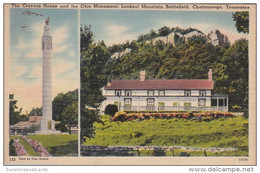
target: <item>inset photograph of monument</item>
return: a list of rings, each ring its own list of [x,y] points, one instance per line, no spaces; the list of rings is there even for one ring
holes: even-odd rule
[[[210,157],[249,156],[248,117],[256,115],[250,114],[249,105],[249,58],[248,54],[249,24],[249,11],[198,11],[150,10],[147,6],[145,10],[100,9],[80,10],[80,36],[81,60],[80,79],[81,145],[81,155],[86,157],[99,156],[127,156],[140,157],[144,156],[185,157]],[[131,8],[142,9],[142,5],[136,5]],[[99,8],[105,8],[105,4]]]
[[[79,45],[78,34],[79,34],[77,18],[78,14],[77,10],[33,9],[28,9],[24,8],[20,9],[10,8],[9,43],[6,52],[5,66],[7,74],[5,78],[6,92],[9,96],[9,102],[7,103],[9,107],[9,156],[41,156],[45,157],[58,156],[78,156],[78,100],[79,72],[78,53]]]

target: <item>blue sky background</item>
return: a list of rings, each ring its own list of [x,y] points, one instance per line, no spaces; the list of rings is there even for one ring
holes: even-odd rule
[[[23,108],[23,111],[27,110],[29,111],[33,107],[41,107],[42,95],[41,96],[42,86],[42,62],[41,39],[43,32],[43,28],[45,24],[45,20],[50,16],[50,31],[53,38],[53,47],[52,54],[53,60],[52,69],[53,87],[52,94],[54,98],[58,94],[56,93],[65,92],[78,88],[79,77],[78,72],[79,66],[78,68],[79,57],[78,53],[79,43],[78,39],[79,35],[78,14],[77,10],[29,9],[10,9],[10,49],[8,61],[9,68],[8,69],[8,75],[7,79],[8,81],[9,93],[14,93],[15,97],[18,101],[18,106]],[[27,15],[21,14],[28,10],[38,13],[45,15],[43,16]],[[24,28],[20,27],[22,26],[27,26]]]
[[[157,30],[163,26],[174,27],[187,28],[192,27],[201,30],[204,34],[208,34],[211,30],[218,29],[223,33],[227,35],[232,44],[236,39],[246,36],[243,34],[238,34],[235,27],[235,23],[232,18],[232,12],[218,12],[176,11],[170,11],[140,10],[81,10],[81,21],[80,19],[81,24],[86,24],[91,25],[95,36],[95,41],[104,40],[107,45],[111,45],[114,43],[120,43],[124,42],[128,40],[130,41],[134,39],[136,40],[139,35],[148,33],[152,29]]]

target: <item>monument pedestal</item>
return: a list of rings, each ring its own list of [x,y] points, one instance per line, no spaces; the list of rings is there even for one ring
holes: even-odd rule
[[[40,123],[40,130],[35,132],[37,134],[47,134],[45,135],[52,134],[61,134],[61,131],[59,131],[55,130],[55,122],[54,120],[50,120],[42,119]]]

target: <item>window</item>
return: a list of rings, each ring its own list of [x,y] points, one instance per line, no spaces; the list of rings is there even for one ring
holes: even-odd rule
[[[154,106],[154,98],[147,98],[147,106],[151,106],[150,107]]]
[[[154,91],[152,90],[148,90],[147,93],[148,96],[154,96]]]
[[[160,110],[164,110],[164,106],[165,106],[164,102],[160,102],[158,103],[159,109]]]
[[[173,102],[173,107],[177,107],[178,105],[178,103],[177,102]]]
[[[117,100],[116,102],[115,100],[114,105],[119,106],[119,102]]]
[[[185,102],[184,105],[184,107],[191,107],[191,103],[189,102]]]
[[[205,106],[206,99],[198,99],[198,106]]]
[[[191,96],[191,91],[189,90],[185,90],[184,92],[184,96]]]
[[[164,107],[165,103],[163,102],[159,102],[158,105],[159,103],[159,107]]]
[[[115,90],[115,94],[116,96],[120,96],[121,94],[121,90]]]
[[[200,96],[206,96],[206,90],[200,90],[199,93]]]
[[[131,96],[132,95],[132,91],[130,90],[125,90],[125,95],[127,96]]]
[[[131,106],[132,104],[132,99],[130,98],[125,98],[124,101],[124,106]]]
[[[165,90],[159,90],[158,93],[159,96],[165,96]]]

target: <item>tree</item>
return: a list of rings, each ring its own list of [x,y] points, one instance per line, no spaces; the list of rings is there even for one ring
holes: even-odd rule
[[[56,128],[59,130],[63,131],[67,131],[67,128],[69,128],[69,131],[71,135],[71,131],[70,130],[72,125],[78,123],[78,107],[77,109],[78,101],[78,90],[76,89],[77,90],[69,91],[65,94],[63,93],[59,93],[54,99],[52,103],[53,113],[53,119],[57,121],[60,121],[60,123]]]
[[[65,118],[63,117],[62,116],[62,112],[64,112],[65,108],[70,105],[71,105],[76,102],[78,102],[78,90],[76,89],[77,90],[69,91],[64,94],[65,93],[60,93],[54,98],[52,103],[53,115],[53,119],[57,121],[63,121],[61,120]]]
[[[94,41],[94,36],[92,31],[91,30],[91,25],[81,25],[80,30],[80,50],[83,51],[83,49],[87,49],[90,44]]]
[[[236,22],[235,26],[236,24],[236,28],[239,33],[241,32],[246,33],[248,34],[249,32],[249,13],[246,11],[243,11],[239,12],[235,12],[232,17],[234,18],[232,19]]]
[[[68,127],[69,129],[69,134],[71,134],[71,127],[76,124],[78,123],[78,102],[74,102],[74,103],[67,105],[61,115],[62,116],[61,123],[62,124]]]
[[[80,80],[81,86],[80,88],[81,92],[80,98],[81,126],[81,143],[85,141],[87,137],[88,138],[94,137],[95,133],[94,122],[101,122],[100,117],[98,114],[98,108],[103,100],[105,99],[102,94],[101,88],[107,83],[106,67],[106,63],[110,57],[110,55],[103,41],[97,43],[93,43],[93,36],[88,38],[88,40],[80,39],[84,41],[83,46],[87,42],[88,44],[81,49],[80,77],[81,81]],[[86,34],[91,35],[86,32],[92,33],[92,31],[83,27],[81,33],[81,37],[85,37]]]
[[[171,29],[169,27],[165,26],[161,28],[157,31],[159,32],[158,35],[159,36],[167,36],[171,33]]]
[[[228,94],[230,99],[229,99],[231,103],[230,106],[234,105],[238,105],[242,107],[246,112],[248,108],[248,54],[248,40],[244,39],[240,39],[235,42],[230,48],[228,48],[224,55],[222,59],[223,63],[227,65],[226,72],[225,72],[228,76],[228,80],[226,80],[226,85],[228,89]]]
[[[157,37],[157,33],[152,29],[151,28],[149,35],[151,39],[152,37],[152,39],[156,37]]]
[[[22,115],[21,112],[22,112],[22,108],[19,109],[17,105],[16,105],[18,101],[19,100],[15,100],[14,97],[14,95],[12,94],[10,94],[9,99],[9,124],[12,125],[17,123],[21,121],[25,121],[29,119],[28,118],[26,115]]]
[[[37,115],[38,116],[42,116],[42,107],[38,108],[34,108],[34,106],[31,111],[30,111],[28,115],[31,116],[33,116]]]
[[[118,113],[118,106],[117,106],[113,104],[110,104],[106,106],[105,111],[104,113],[110,115],[110,116],[114,116],[117,111]]]

